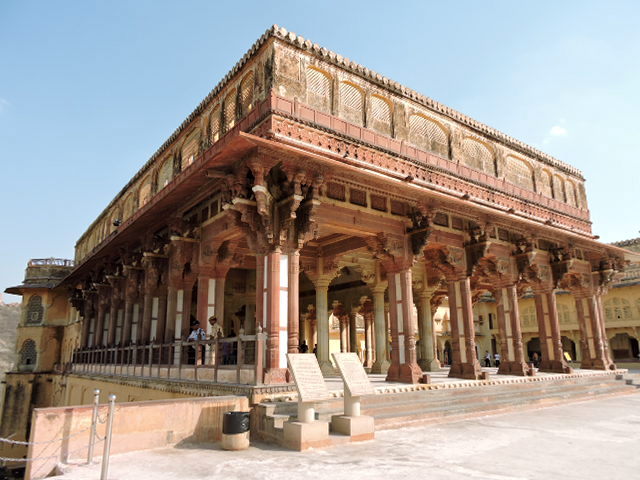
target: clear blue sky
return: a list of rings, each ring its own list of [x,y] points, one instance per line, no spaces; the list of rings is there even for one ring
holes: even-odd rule
[[[28,258],[53,256],[72,258],[75,241],[120,189],[267,28],[274,22],[580,168],[585,174],[594,230],[605,242],[637,237],[640,221],[638,206],[640,133],[640,1],[540,1],[361,2],[331,1],[308,2],[246,1],[240,2],[188,1],[1,1],[0,6],[0,153],[1,171],[0,288],[21,283]]]

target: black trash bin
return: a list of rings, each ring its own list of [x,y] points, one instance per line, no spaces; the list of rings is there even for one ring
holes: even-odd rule
[[[229,435],[245,433],[249,431],[250,427],[250,412],[233,411],[224,413],[222,433]]]

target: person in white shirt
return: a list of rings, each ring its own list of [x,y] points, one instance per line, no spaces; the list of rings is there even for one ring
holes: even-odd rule
[[[211,327],[210,334],[210,338],[213,339],[218,338],[222,338],[223,336],[223,330],[221,326],[218,322],[217,317],[213,316],[211,316],[208,320],[209,323]]]
[[[500,366],[500,363],[501,357],[499,353],[495,353],[494,356],[495,366],[498,367]]]
[[[189,342],[206,340],[207,335],[205,330],[200,327],[200,323],[192,316],[190,323],[191,331],[187,339]],[[195,346],[190,347],[189,358],[189,363],[201,365],[204,357],[204,345],[199,345],[197,350]]]

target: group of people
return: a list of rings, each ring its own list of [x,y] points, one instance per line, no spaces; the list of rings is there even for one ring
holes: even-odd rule
[[[487,367],[491,367],[492,365],[491,361],[493,356],[494,365],[496,367],[500,366],[501,355],[497,352],[492,356],[489,351],[485,351],[484,362],[484,366]]]
[[[299,346],[299,353],[309,353],[309,347],[305,340],[303,340],[301,344]],[[315,355],[317,355],[317,344],[315,344],[315,345],[312,352]]]
[[[222,327],[215,316],[211,316],[208,320],[211,327],[209,335],[200,325],[200,322],[192,315],[190,319],[190,325],[191,331],[187,338],[187,342],[204,341],[223,337],[223,331]],[[235,364],[237,357],[237,343],[226,342],[222,344],[222,350],[220,360],[222,364]],[[199,345],[197,346],[191,346],[188,351],[188,356],[187,360],[189,364],[203,364],[205,356],[205,345]],[[231,338],[237,336],[232,327],[227,337]]]

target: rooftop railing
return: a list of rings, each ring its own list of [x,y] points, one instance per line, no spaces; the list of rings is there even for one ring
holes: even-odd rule
[[[74,260],[57,258],[46,258],[44,259],[31,259],[28,263],[28,267],[51,266],[74,267],[75,263]]]

